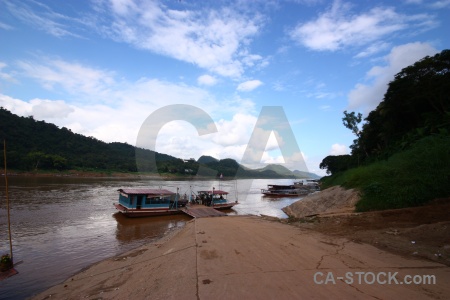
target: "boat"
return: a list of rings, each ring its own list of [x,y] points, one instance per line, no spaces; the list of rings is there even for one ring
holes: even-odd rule
[[[261,189],[261,193],[265,196],[278,197],[293,197],[307,195],[311,193],[319,190],[319,186],[317,180],[308,180],[304,181],[299,181],[292,184],[285,185],[269,184],[266,189]]]
[[[119,202],[114,204],[114,205],[118,211],[128,217],[142,217],[178,214],[183,212],[179,208],[186,206],[188,200],[184,199],[179,199],[179,194],[165,189],[132,188],[127,188],[123,189],[119,189]]]
[[[169,215],[179,214],[185,212],[185,208],[190,207],[195,204],[199,204],[213,208],[217,210],[230,209],[239,202],[233,202],[229,202],[226,198],[228,192],[220,190],[204,191],[199,191],[197,195],[196,199],[187,199],[186,193],[182,199],[178,193],[178,188],[176,193],[163,189],[134,188],[124,188],[116,190],[119,192],[119,202],[113,204],[119,212],[128,217],[143,217]]]
[[[234,202],[229,202],[227,199],[228,192],[221,190],[217,190],[213,188],[213,190],[206,190],[198,191],[196,199],[193,202],[196,203],[211,207],[215,209],[220,210],[230,209],[235,205],[239,204],[237,200]]]

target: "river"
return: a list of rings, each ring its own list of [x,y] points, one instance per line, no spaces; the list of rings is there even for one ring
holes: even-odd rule
[[[79,178],[71,177],[26,177],[12,176],[8,178],[11,210],[11,227],[13,242],[14,262],[19,273],[0,282],[0,299],[26,299],[54,285],[62,282],[74,274],[95,263],[156,240],[171,230],[182,227],[192,218],[184,215],[129,219],[116,212],[113,204],[118,198],[117,189],[127,187],[165,188],[175,192],[179,188],[180,194],[206,189],[218,188],[230,192],[228,199],[232,201],[238,200],[240,204],[226,213],[237,215],[268,215],[283,218],[287,217],[280,209],[300,199],[300,197],[273,199],[261,196],[260,189],[266,188],[267,184],[291,184],[292,180],[281,179],[272,180],[262,179],[230,181],[162,181],[144,179]],[[4,179],[2,183],[0,193],[0,254],[9,253],[9,247],[7,230]]]

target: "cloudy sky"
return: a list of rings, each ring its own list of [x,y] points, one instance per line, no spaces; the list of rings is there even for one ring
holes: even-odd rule
[[[355,136],[342,125],[343,110],[362,112],[365,116],[382,100],[389,81],[403,68],[424,57],[449,48],[450,0],[345,1],[307,0],[273,1],[269,0],[205,1],[181,0],[90,0],[70,1],[46,0],[0,1],[0,105],[20,116],[30,116],[106,142],[126,142],[136,146],[142,127],[156,116],[163,117],[153,142],[155,150],[182,158],[198,158],[202,155],[210,155],[219,159],[232,158],[243,163],[251,154],[249,144],[256,142],[266,151],[255,155],[254,160],[263,163],[285,163],[292,169],[304,169],[296,151],[300,151],[309,171],[324,175],[318,166],[326,155],[347,154]],[[197,120],[213,120],[205,130]]]

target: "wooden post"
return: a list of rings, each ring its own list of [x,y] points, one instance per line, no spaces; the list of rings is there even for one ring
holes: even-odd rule
[[[6,146],[6,140],[4,140],[4,169],[5,185],[6,195],[7,213],[8,233],[9,237],[10,255],[11,260],[13,263],[13,259],[12,242],[11,235],[10,216],[10,209],[8,191],[7,171]]]

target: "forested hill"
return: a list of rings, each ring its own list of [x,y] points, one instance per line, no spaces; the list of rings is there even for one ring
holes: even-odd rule
[[[191,160],[186,161],[169,155],[143,149],[139,149],[126,143],[106,143],[93,137],[87,137],[73,132],[65,127],[59,128],[53,124],[35,120],[31,117],[20,117],[3,108],[0,108],[0,135],[1,143],[6,140],[7,147],[7,161],[9,169],[30,171],[57,170],[61,171],[68,170],[123,172],[137,172],[136,157],[136,151],[143,151],[145,155],[139,157],[149,157],[155,154],[156,166],[149,161],[145,164],[147,172],[181,175],[195,175],[202,164],[202,170],[212,170],[209,175],[217,176],[221,174],[228,177],[234,177],[239,172],[240,176],[250,178],[298,178],[314,177],[318,175],[305,173],[300,176],[296,174],[280,174],[272,170],[250,170],[244,168],[232,159],[225,159],[219,160],[209,157],[201,157],[199,161]],[[0,165],[3,167],[3,159]]]
[[[72,169],[110,170],[136,172],[135,147],[124,143],[106,143],[92,137],[88,137],[75,133],[64,127],[60,129],[54,124],[34,120],[33,117],[20,117],[0,107],[0,138],[7,141],[7,149],[8,167],[12,169],[25,170],[38,170],[55,169],[59,170]],[[156,153],[157,160],[177,160],[177,158],[164,154]]]
[[[422,205],[434,199],[450,199],[450,50],[445,50],[431,57],[428,56],[405,68],[395,75],[394,80],[389,83],[387,91],[376,108],[368,114],[361,127],[362,113],[344,111],[343,125],[353,132],[356,138],[351,146],[351,155],[331,156],[325,157],[320,165],[330,176],[322,178],[322,188],[334,185],[341,185],[347,188],[357,188],[361,193],[361,199],[357,204],[357,210],[363,211],[368,210],[389,209]]]

